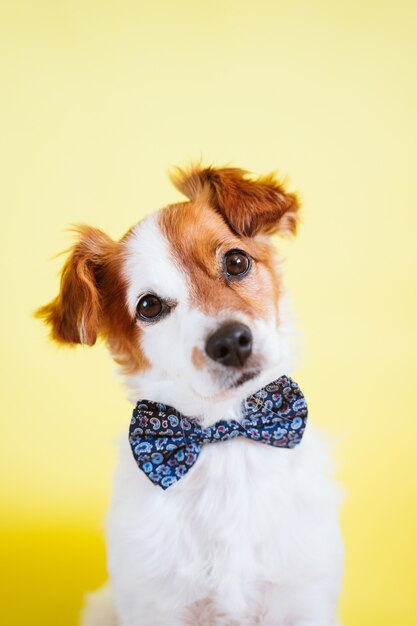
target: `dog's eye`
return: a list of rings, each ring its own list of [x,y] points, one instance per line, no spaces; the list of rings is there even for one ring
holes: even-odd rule
[[[163,306],[162,302],[158,297],[153,294],[147,294],[140,299],[137,306],[137,313],[138,317],[144,320],[154,320],[160,316],[163,310]]]
[[[240,278],[247,274],[250,268],[251,263],[250,258],[246,253],[240,250],[232,250],[225,254],[224,261],[224,268],[227,275],[232,278]]]

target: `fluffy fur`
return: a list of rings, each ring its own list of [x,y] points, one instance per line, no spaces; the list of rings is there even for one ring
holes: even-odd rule
[[[53,338],[59,342],[92,344],[101,336],[123,372],[132,402],[140,398],[166,403],[208,425],[222,418],[240,419],[239,409],[242,399],[280,375],[292,373],[291,317],[270,234],[295,233],[299,206],[296,195],[290,193],[272,176],[252,180],[244,171],[231,168],[193,168],[188,171],[177,170],[174,182],[190,201],[166,207],[135,226],[117,243],[96,229],[84,226],[63,270],[60,295],[37,313],[51,326]],[[277,449],[241,438],[204,447],[195,467],[167,492],[153,485],[137,467],[124,433],[107,526],[110,585],[88,599],[83,619],[83,626],[335,626],[342,567],[342,547],[337,512],[340,497],[331,479],[326,446],[310,422],[302,443],[295,450]],[[223,322],[242,321],[253,333],[253,352],[243,367],[226,367],[210,359],[205,352],[206,340]],[[240,280],[231,280],[224,274],[224,254],[233,249],[244,250],[253,261],[249,273]],[[166,313],[159,321],[147,322],[138,318],[136,308],[141,296],[153,292],[166,304]],[[251,379],[241,384],[242,374]]]

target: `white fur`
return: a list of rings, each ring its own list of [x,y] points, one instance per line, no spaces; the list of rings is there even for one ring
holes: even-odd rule
[[[119,626],[335,626],[342,567],[342,547],[337,512],[340,496],[331,479],[327,447],[310,422],[302,442],[295,450],[279,449],[240,438],[203,447],[196,465],[177,483],[165,491],[151,483],[133,460],[126,432],[120,442],[120,461],[115,478],[112,503],[108,519],[108,565]],[[280,322],[278,330],[272,313],[268,320],[250,320],[227,310],[211,318],[192,306],[186,273],[176,264],[169,246],[158,227],[157,216],[152,216],[136,227],[127,243],[130,255],[125,270],[129,282],[128,307],[133,314],[139,297],[150,291],[175,301],[176,305],[169,316],[154,324],[143,325],[142,347],[152,366],[145,374],[130,377],[126,380],[133,401],[142,398],[171,404],[185,414],[199,416],[205,425],[222,418],[239,418],[239,407],[243,398],[280,375],[291,373],[290,326],[286,297],[280,303]],[[207,337],[222,321],[236,319],[249,325],[254,335],[254,361],[262,359],[262,370],[259,376],[240,387],[225,392],[225,379],[214,364],[197,371],[191,360],[193,346],[203,348]],[[103,603],[111,603],[111,595],[107,590],[85,615],[84,626],[114,626],[114,614],[109,608],[108,619],[103,616]]]
[[[90,626],[118,626],[120,622],[116,613],[114,600],[110,584],[107,583],[97,591],[93,593],[87,594],[82,614],[82,623],[87,624]]]

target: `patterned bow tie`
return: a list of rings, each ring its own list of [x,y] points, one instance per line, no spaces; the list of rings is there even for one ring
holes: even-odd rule
[[[134,457],[139,467],[154,484],[166,489],[176,482],[189,471],[196,461],[202,445],[234,438],[240,436],[281,448],[292,448],[299,444],[305,430],[307,417],[307,406],[303,395],[297,383],[287,376],[282,376],[246,399],[242,404],[242,417],[241,421],[231,420],[221,420],[208,427],[201,427],[195,419],[184,416],[173,408],[159,403],[139,400],[134,410],[129,431],[129,439]]]

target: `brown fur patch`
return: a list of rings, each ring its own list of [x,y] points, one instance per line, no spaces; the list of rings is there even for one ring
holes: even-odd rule
[[[75,344],[80,343],[92,345],[96,342],[98,330],[102,315],[102,309],[99,294],[96,283],[96,274],[97,266],[105,263],[105,259],[110,259],[115,253],[115,243],[106,235],[97,229],[86,226],[79,226],[75,230],[80,240],[74,245],[61,273],[60,293],[53,301],[37,310],[35,315],[50,325],[52,338],[58,342]]]
[[[113,258],[103,272],[101,287],[104,314],[100,334],[105,340],[115,361],[121,366],[122,373],[131,374],[146,370],[152,367],[140,347],[141,331],[136,322],[131,316],[128,310],[126,300],[127,284],[122,271],[125,263],[126,251],[124,243],[120,241],[118,254]]]
[[[76,228],[79,239],[72,249],[62,271],[60,292],[53,301],[37,310],[35,314],[51,327],[51,337],[57,342],[74,345],[81,343],[93,345],[99,336],[105,340],[116,362],[121,365],[123,373],[131,373],[147,369],[151,366],[140,348],[140,330],[130,316],[126,304],[126,292],[127,286],[122,272],[126,251],[123,241],[115,242],[100,230],[86,226]]]
[[[195,201],[168,206],[160,213],[159,222],[161,229],[171,245],[173,253],[188,275],[192,301],[201,310],[209,314],[216,315],[223,310],[238,311],[250,317],[267,317],[278,298],[278,279],[273,268],[274,250],[272,244],[263,239],[240,237],[233,233],[223,218],[204,202]],[[248,275],[241,280],[228,281],[222,273],[222,262],[224,254],[234,248],[243,249],[255,260]]]
[[[203,353],[198,347],[194,346],[192,352],[192,356],[191,358],[192,362],[196,369],[201,369],[205,366],[206,362],[206,358],[205,358]]]
[[[278,181],[273,173],[256,179],[250,178],[245,170],[234,168],[208,168],[191,167],[188,171],[177,168],[171,177],[174,185],[192,201],[199,200],[210,205],[222,215],[234,232],[241,236],[251,237],[259,233],[266,233],[295,234],[300,204],[296,194],[286,192],[283,183]]]

